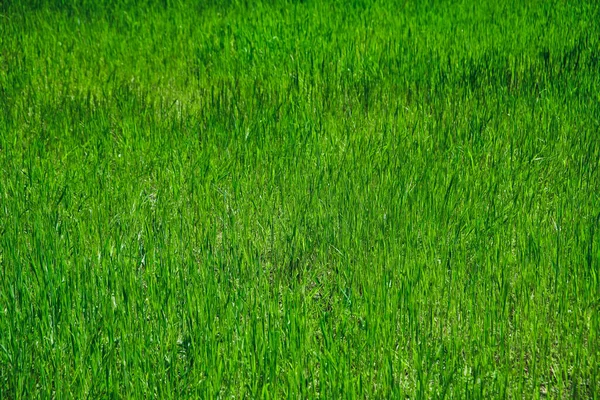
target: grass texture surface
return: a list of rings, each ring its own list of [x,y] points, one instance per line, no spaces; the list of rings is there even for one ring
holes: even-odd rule
[[[600,3],[593,1],[490,0],[246,2],[240,1],[0,1],[0,399],[65,398],[418,398],[600,398]]]

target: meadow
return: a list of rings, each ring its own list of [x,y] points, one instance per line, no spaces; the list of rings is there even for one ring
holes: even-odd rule
[[[0,399],[195,398],[335,399],[340,398],[415,398],[600,399],[600,3],[596,1],[531,0],[313,1],[6,0],[0,2]]]

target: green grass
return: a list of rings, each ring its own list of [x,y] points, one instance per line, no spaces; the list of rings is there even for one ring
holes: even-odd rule
[[[593,1],[403,1],[211,2],[57,1],[9,1],[0,1],[0,398],[516,398],[600,398],[600,3]]]

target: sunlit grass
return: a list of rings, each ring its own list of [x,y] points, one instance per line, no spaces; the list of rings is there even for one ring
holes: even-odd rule
[[[33,1],[0,3],[0,398],[444,398],[598,398],[600,285],[600,7],[596,2],[516,1],[343,2],[167,3]]]

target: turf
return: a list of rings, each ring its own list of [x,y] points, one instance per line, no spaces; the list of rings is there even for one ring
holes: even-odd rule
[[[600,3],[593,1],[309,1],[305,2],[181,1],[7,1],[0,1],[0,397],[4,399],[71,398],[600,398]]]

